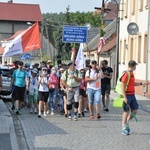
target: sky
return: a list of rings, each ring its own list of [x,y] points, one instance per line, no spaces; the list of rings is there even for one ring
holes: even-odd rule
[[[13,3],[20,3],[35,4],[39,4],[40,6],[41,12],[44,13],[48,13],[46,12],[52,13],[50,12],[54,13],[65,12],[67,7],[68,7],[69,4],[70,8],[70,12],[74,12],[78,11],[82,12],[95,11],[94,7],[100,7],[102,2],[101,1],[103,0],[13,0]],[[7,2],[10,0],[0,0],[0,2]]]

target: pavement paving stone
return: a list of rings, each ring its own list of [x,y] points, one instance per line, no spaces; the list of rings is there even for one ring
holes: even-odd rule
[[[125,136],[121,135],[121,121],[122,109],[117,109],[112,107],[112,100],[110,103],[110,112],[107,113],[102,111],[101,112],[102,117],[100,121],[96,119],[91,121],[89,118],[89,113],[86,113],[86,117],[81,118],[77,121],[68,121],[65,117],[60,115],[56,113],[56,115],[52,116],[48,115],[47,117],[43,117],[39,119],[36,114],[29,114],[29,109],[27,108],[22,109],[22,114],[19,118],[21,122],[24,132],[28,145],[31,150],[60,150],[94,150],[98,149],[111,150],[125,150],[130,149],[135,150],[133,149],[140,150],[148,150],[150,146],[150,138],[149,125],[150,117],[148,112],[145,112],[140,109],[138,115],[139,122],[136,123],[134,120],[130,122],[131,130],[131,136]]]

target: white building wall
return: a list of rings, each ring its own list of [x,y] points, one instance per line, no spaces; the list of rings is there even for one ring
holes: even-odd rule
[[[121,0],[121,3],[125,2],[124,3],[123,12],[122,12],[121,11],[120,16],[122,18],[120,21],[120,41],[122,41],[122,47],[120,48],[121,52],[119,69],[119,73],[123,72],[122,71],[127,69],[127,65],[129,60],[131,59],[130,56],[130,52],[132,51],[130,46],[131,42],[131,38],[133,38],[133,50],[132,55],[134,56],[131,58],[138,62],[138,64],[137,68],[135,72],[135,78],[141,80],[145,80],[146,78],[146,64],[147,63],[143,62],[144,50],[144,35],[147,34],[148,24],[148,9],[146,6],[146,0],[143,0],[143,5],[142,9],[139,9],[141,5],[140,4],[141,0],[135,0],[134,2],[135,8],[135,12],[133,13],[131,13],[132,9],[132,1],[128,0],[122,1],[124,0]],[[127,27],[129,23],[134,22],[136,22],[139,27],[139,31],[138,35],[129,35],[127,31]],[[138,40],[139,34],[141,37],[141,50],[142,51],[138,52]],[[127,48],[127,49],[124,48],[124,40],[126,40]],[[124,55],[126,55],[125,64],[123,63],[123,59]],[[141,55],[141,58],[139,62],[138,61],[138,56]],[[127,7],[128,9],[127,16],[125,13]],[[126,4],[128,3],[128,5],[126,8]],[[123,15],[121,14],[122,13],[123,13]]]

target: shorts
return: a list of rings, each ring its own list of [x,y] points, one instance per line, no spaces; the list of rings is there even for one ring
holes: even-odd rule
[[[29,97],[29,101],[30,103],[34,102],[32,103],[37,103],[38,101],[38,94],[33,94],[35,95],[29,95],[28,99]]]
[[[111,89],[111,85],[109,84],[105,84],[107,85],[102,84],[101,87],[101,91],[102,95],[103,95],[107,94],[105,93],[110,94]]]
[[[39,101],[43,101],[43,102],[47,103],[49,95],[49,92],[43,92],[39,91],[38,95],[39,97]]]
[[[77,87],[74,88],[73,87],[71,92],[69,91],[67,91],[67,105],[70,105],[74,103],[72,102],[79,102],[79,88]]]
[[[138,104],[136,98],[134,94],[131,95],[126,95],[127,98],[127,104],[124,104],[124,106],[123,109],[125,112],[128,112],[130,109],[129,109],[128,105],[130,106],[131,110],[138,110]],[[128,104],[128,105],[127,105]]]
[[[59,92],[62,96],[66,96],[66,92],[64,90],[60,89]]]
[[[79,95],[84,96],[82,97],[87,97],[86,91],[83,89],[79,89]]]
[[[25,91],[25,87],[20,87],[16,86],[14,87],[13,96],[15,100],[24,101]]]
[[[93,103],[100,104],[101,102],[101,89],[96,90],[89,88],[87,89],[88,97],[89,104],[95,104]]]

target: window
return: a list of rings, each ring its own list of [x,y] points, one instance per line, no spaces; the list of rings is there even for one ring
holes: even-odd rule
[[[141,61],[141,39],[142,41],[141,36],[139,36],[138,39],[138,46],[137,59],[138,63],[142,62]]]
[[[125,12],[124,7],[124,0],[122,0],[120,7],[120,11],[121,9],[120,14],[120,18],[123,19],[124,15],[123,17],[124,13],[124,10]]]
[[[143,57],[143,62],[146,63],[147,55],[147,34],[145,34],[144,37],[144,44]]]
[[[131,12],[133,16],[135,13],[135,0],[130,0],[132,1],[131,6]]]
[[[143,0],[139,0],[139,10],[142,11],[143,9]]]
[[[126,2],[121,5],[123,5],[125,9],[124,8],[125,13],[123,14],[125,14],[125,18],[129,17],[128,16],[128,0],[126,0]]]
[[[145,8],[148,9],[149,4],[149,0],[146,0]]]

